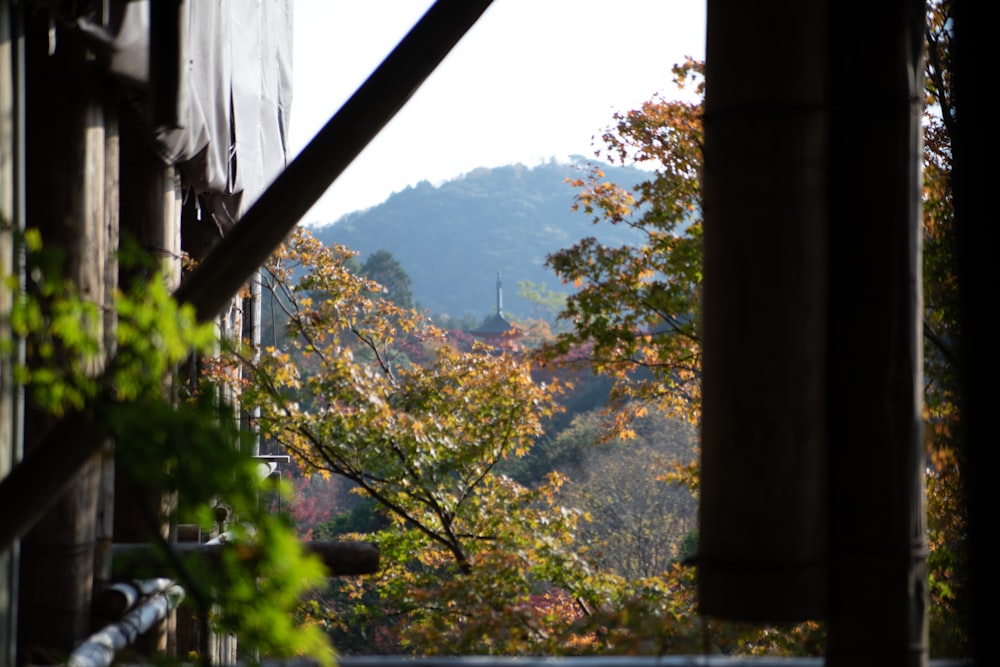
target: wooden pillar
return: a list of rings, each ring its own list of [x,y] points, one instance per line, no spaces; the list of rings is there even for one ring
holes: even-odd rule
[[[156,260],[157,268],[162,271],[169,289],[175,289],[181,280],[181,250],[180,237],[181,203],[179,179],[173,167],[167,164],[150,149],[142,127],[123,121],[121,132],[121,155],[120,212],[122,233]],[[175,540],[174,496],[165,489],[136,485],[122,467],[115,470],[114,487],[115,508],[113,534],[115,543],[124,544],[154,541],[156,533],[171,542]],[[176,616],[172,610],[165,622],[149,633],[138,649],[148,652],[165,652],[173,656],[173,632]],[[123,282],[149,280],[149,274],[135,267],[122,266]],[[164,393],[169,396],[173,392],[172,378],[165,378]]]
[[[826,147],[824,3],[781,0],[760,3],[720,0],[708,2],[705,117],[704,206],[703,412],[698,569],[698,596],[700,611],[711,616],[750,621],[790,621],[821,617],[825,611],[826,507],[825,359],[826,349]]]
[[[867,7],[863,21],[850,20],[838,6],[830,5],[830,35],[852,34],[852,48],[838,48],[831,60],[830,173],[830,387],[829,414],[831,485],[830,543],[831,567],[827,665],[925,665],[928,658],[926,536],[922,423],[922,347],[921,200],[924,3],[920,0],[892,0]]]
[[[178,183],[173,168],[167,165],[150,149],[141,127],[125,121],[123,117],[120,133],[121,167],[120,188],[120,209],[122,236],[159,260],[160,267],[172,276],[170,286],[175,287],[180,278],[180,197]],[[121,543],[136,543],[149,541],[157,531],[165,538],[169,536],[169,525],[165,522],[150,526],[147,516],[161,517],[162,509],[162,490],[136,487],[122,469],[117,469],[115,483],[114,541]],[[135,280],[144,281],[149,278],[148,272],[132,267],[121,267],[123,284]]]
[[[45,12],[36,12],[27,17],[26,44],[27,89],[26,148],[27,226],[39,229],[46,247],[64,251],[64,275],[73,282],[81,296],[103,307],[107,302],[105,269],[109,250],[105,214],[106,176],[105,83],[90,52],[70,34],[57,29],[54,42]],[[66,651],[91,631],[91,607],[96,535],[96,510],[101,467],[98,455],[84,465],[67,491],[23,540],[19,600],[19,652],[24,660],[45,659]],[[49,416],[28,408],[25,423],[25,450],[28,455],[36,442],[43,438],[53,421]],[[103,321],[86,323],[101,338]],[[94,360],[92,371],[98,372],[101,360]]]
[[[706,613],[744,620],[773,621],[825,615],[828,625],[827,665],[921,665],[927,662],[926,537],[923,494],[920,221],[923,1],[899,0],[872,5],[860,21],[834,3],[776,0],[750,5],[732,0],[709,2],[705,142],[704,427],[699,562],[699,600]],[[780,77],[767,64],[782,63]],[[826,565],[829,581],[818,582]]]
[[[116,106],[113,99],[108,99],[105,106],[106,112],[105,119],[104,234],[107,250],[104,257],[104,287],[107,301],[118,287],[119,210],[120,148]],[[100,452],[100,480],[97,511],[94,592],[100,592],[111,583],[115,495],[114,443],[108,441]],[[104,311],[104,347],[109,358],[116,352],[117,318],[115,310],[109,307]]]
[[[22,7],[5,0],[0,5],[0,276],[20,276],[21,271],[14,236],[24,225],[24,153],[23,149],[24,113],[23,39],[21,33]],[[17,343],[13,349],[0,357],[0,479],[6,476],[22,456],[21,426],[22,392],[13,382],[12,363],[19,362],[23,354],[23,344]],[[9,549],[0,549],[0,664],[15,664],[16,652],[17,614],[17,582],[20,545],[16,540]],[[10,310],[15,292],[0,286],[0,321]],[[10,331],[0,326],[0,338],[9,337]]]

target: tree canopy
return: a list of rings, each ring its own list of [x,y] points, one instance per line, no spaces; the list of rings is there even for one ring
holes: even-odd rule
[[[923,186],[923,226],[925,429],[928,463],[927,487],[931,610],[930,627],[932,650],[939,655],[965,655],[969,650],[969,592],[967,542],[967,521],[962,480],[963,455],[959,440],[961,425],[959,374],[962,364],[956,233],[952,195],[952,142],[957,104],[952,92],[953,0],[936,0],[928,3],[926,38]]]
[[[401,308],[413,308],[414,304],[410,278],[398,260],[388,250],[380,249],[369,255],[361,266],[360,275],[383,286],[390,301]]]
[[[598,519],[608,506],[600,497],[607,489],[595,483],[568,494],[569,477],[555,469],[526,487],[500,471],[538,446],[544,422],[554,415],[562,385],[550,372],[537,380],[530,356],[474,342],[451,340],[422,314],[393,305],[379,285],[350,272],[352,252],[342,246],[326,246],[299,229],[269,263],[270,281],[289,325],[286,345],[259,353],[235,350],[223,357],[211,375],[237,393],[244,408],[257,412],[261,435],[290,454],[307,475],[342,477],[374,503],[337,524],[365,532],[349,536],[378,543],[381,567],[378,576],[337,581],[308,601],[302,617],[323,624],[345,650],[391,653],[577,654],[644,651],[692,652],[705,641],[705,628],[694,609],[691,569],[678,562],[683,533],[665,525],[646,531],[647,514],[630,534],[637,542],[670,534],[653,560],[644,559],[641,569],[624,569],[601,557],[606,545],[615,545],[614,526]],[[711,627],[711,643],[725,651],[801,652],[803,635],[782,635],[779,643],[758,629]],[[660,509],[671,492],[661,474],[646,479]],[[623,490],[634,482],[626,469],[609,488]]]
[[[470,351],[460,351],[425,316],[392,303],[378,284],[349,272],[348,261],[354,253],[340,246],[324,246],[302,229],[296,232],[269,265],[278,304],[285,304],[289,336],[287,349],[267,348],[258,356],[237,353],[216,369],[214,379],[231,384],[246,408],[259,411],[258,423],[262,436],[282,446],[307,474],[342,476],[373,500],[392,524],[372,537],[379,543],[385,570],[378,589],[384,615],[396,614],[404,628],[400,635],[433,647],[428,633],[452,633],[450,650],[499,649],[488,633],[465,635],[474,621],[498,626],[516,634],[510,641],[531,643],[532,623],[517,631],[511,616],[518,602],[554,578],[544,570],[571,540],[580,514],[554,504],[560,479],[530,490],[495,472],[505,458],[523,456],[541,433],[542,420],[554,412],[559,383],[536,384],[524,360],[475,342]],[[242,381],[230,369],[243,367]]]

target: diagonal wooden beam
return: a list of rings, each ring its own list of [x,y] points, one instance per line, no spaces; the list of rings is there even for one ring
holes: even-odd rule
[[[492,0],[438,0],[290,165],[276,179],[225,238],[221,240],[173,294],[179,302],[193,304],[200,322],[213,319],[282,241],[325,191],[401,108],[490,5]],[[102,406],[109,405],[110,395],[100,395],[82,410],[63,418],[0,483],[0,533],[0,552],[26,533],[55,502],[85,462],[99,450],[105,434],[101,420]]]
[[[178,301],[194,304],[201,321],[215,317],[258,267],[262,265],[316,201],[398,111],[490,4],[491,0],[438,0],[393,51],[246,213],[230,233],[225,236],[174,293]]]

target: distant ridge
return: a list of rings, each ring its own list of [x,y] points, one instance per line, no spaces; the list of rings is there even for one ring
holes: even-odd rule
[[[480,168],[434,187],[425,181],[392,195],[382,204],[343,216],[336,223],[312,228],[312,232],[324,243],[339,243],[359,252],[359,261],[381,248],[392,253],[411,277],[414,300],[432,313],[459,318],[468,315],[484,318],[494,311],[496,272],[504,274],[504,313],[515,319],[532,316],[532,306],[518,295],[517,283],[524,280],[545,284],[551,291],[569,291],[544,264],[547,255],[591,235],[608,244],[634,243],[640,240],[635,231],[606,224],[592,225],[589,216],[571,211],[577,191],[565,179],[580,177],[587,167],[582,163],[557,163],[553,161],[530,168],[520,164],[493,168]],[[637,168],[602,167],[610,181],[630,188],[650,176]]]

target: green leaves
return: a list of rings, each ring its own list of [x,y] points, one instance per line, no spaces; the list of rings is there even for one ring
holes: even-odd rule
[[[157,395],[162,391],[164,378],[175,365],[193,354],[208,350],[216,337],[212,324],[197,325],[192,308],[179,306],[172,298],[161,275],[155,272],[147,282],[137,282],[129,292],[117,292],[113,295],[110,318],[103,306],[81,295],[73,284],[60,278],[58,252],[44,250],[36,232],[28,229],[24,237],[31,283],[28,290],[18,295],[8,316],[11,334],[26,340],[29,363],[16,369],[16,379],[28,386],[30,399],[44,411],[59,416],[72,409],[79,410],[104,387],[119,401],[129,401]],[[113,326],[113,356],[105,353],[105,326]],[[8,350],[11,341],[0,341]]]
[[[224,550],[221,567],[180,564],[176,558],[155,576],[174,576],[186,587],[188,604],[201,604],[200,613],[207,615],[209,602],[218,603],[217,627],[236,632],[245,648],[258,647],[271,655],[307,654],[325,664],[333,664],[333,654],[324,635],[316,625],[298,625],[291,620],[302,594],[320,583],[324,574],[320,561],[306,555],[285,518],[271,514],[258,500],[262,489],[255,463],[240,445],[240,437],[230,419],[221,419],[220,403],[208,393],[177,403],[165,391],[178,364],[213,347],[217,338],[213,324],[197,324],[192,308],[175,303],[162,276],[153,272],[145,282],[137,280],[127,292],[116,292],[108,309],[84,297],[71,282],[60,279],[58,253],[44,252],[36,232],[29,230],[24,237],[30,277],[29,289],[18,295],[6,320],[11,337],[0,342],[10,352],[14,336],[26,340],[27,362],[15,369],[16,380],[24,385],[30,402],[56,418],[72,410],[84,412],[113,441],[120,470],[141,489],[178,496],[183,520],[199,523],[205,528],[218,527],[213,509],[221,500],[243,521],[255,526],[253,533],[236,528],[234,542]],[[16,289],[17,281],[5,276],[6,285]],[[151,516],[148,520],[155,523],[167,518]]]

